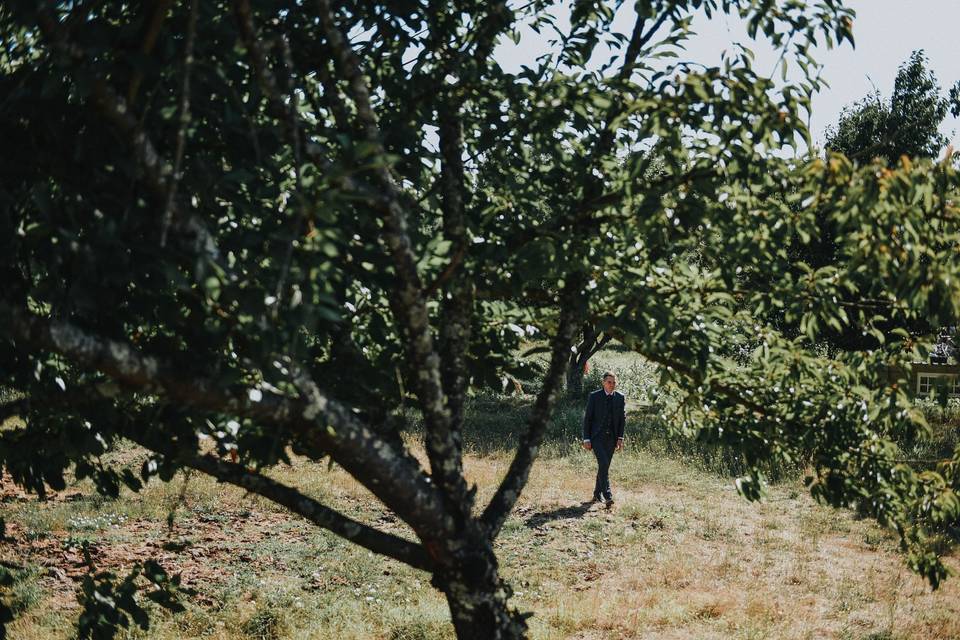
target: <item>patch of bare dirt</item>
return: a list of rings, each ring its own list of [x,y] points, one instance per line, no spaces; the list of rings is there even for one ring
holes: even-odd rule
[[[303,538],[297,530],[282,526],[290,522],[289,515],[244,509],[219,512],[215,516],[193,513],[177,518],[171,528],[164,522],[145,520],[128,520],[117,526],[92,534],[80,535],[66,531],[54,531],[44,536],[30,535],[21,524],[7,522],[7,536],[0,548],[0,559],[18,565],[44,566],[46,573],[39,582],[51,595],[48,605],[54,610],[75,608],[77,604],[75,594],[80,581],[92,569],[125,575],[137,561],[153,559],[170,572],[180,574],[184,586],[198,590],[196,602],[202,605],[214,604],[204,593],[225,580],[232,565],[242,564],[254,571],[267,569],[285,570],[284,564],[271,556],[256,556],[243,549],[267,540],[297,542]]]

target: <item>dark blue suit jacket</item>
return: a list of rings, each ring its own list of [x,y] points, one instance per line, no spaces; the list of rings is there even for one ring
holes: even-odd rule
[[[607,432],[608,418],[608,403],[605,390],[601,388],[589,395],[583,419],[583,440],[611,440],[624,437],[625,421],[625,396],[617,391],[612,392],[613,398],[609,405],[613,415],[611,432]]]

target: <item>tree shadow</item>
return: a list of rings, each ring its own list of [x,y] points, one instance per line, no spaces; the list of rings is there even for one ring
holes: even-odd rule
[[[537,528],[549,522],[558,520],[582,518],[590,509],[593,501],[586,501],[573,506],[562,507],[549,511],[542,512],[531,515],[524,523],[528,528]]]

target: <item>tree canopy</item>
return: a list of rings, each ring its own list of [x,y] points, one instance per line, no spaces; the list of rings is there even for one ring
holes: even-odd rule
[[[960,80],[948,94],[944,93],[934,73],[927,69],[927,61],[922,49],[913,52],[908,60],[901,65],[896,76],[892,95],[886,101],[877,90],[844,110],[837,123],[826,132],[826,150],[842,153],[850,158],[865,162],[877,157],[884,159],[888,165],[893,165],[904,155],[913,158],[937,158],[949,140],[939,129],[949,112],[955,116],[960,114]]]
[[[855,323],[869,333],[885,321],[918,318],[955,324],[960,296],[957,173],[951,163],[854,166],[846,157],[785,160],[782,151],[810,140],[803,121],[819,81],[811,47],[850,42],[853,13],[836,1],[642,0],[632,5],[603,2],[269,2],[254,0],[121,3],[15,1],[0,5],[0,137],[17,153],[0,156],[0,382],[14,393],[0,411],[21,421],[0,431],[0,464],[16,483],[42,496],[74,476],[92,479],[107,496],[189,468],[243,487],[365,548],[427,571],[448,600],[455,629],[462,638],[512,638],[525,636],[526,615],[511,609],[492,544],[526,484],[582,323],[615,328],[622,342],[658,365],[671,398],[663,416],[679,432],[737,448],[750,471],[737,484],[748,499],[762,495],[762,462],[774,459],[809,462],[811,494],[833,505],[856,505],[899,533],[911,567],[936,586],[946,575],[935,538],[940,524],[957,519],[959,454],[921,469],[904,460],[893,438],[928,430],[897,371],[925,348],[922,335],[879,333],[881,348],[827,357],[817,348],[824,332]],[[532,336],[548,346],[514,458],[489,503],[479,504],[463,473],[461,432],[466,394],[538,366],[520,356],[521,340]],[[270,468],[297,456],[337,463],[410,526],[414,539],[383,532],[270,477]],[[720,11],[745,20],[750,35],[782,50],[783,79],[793,63],[805,71],[799,82],[776,81],[753,68],[751,51],[740,47],[706,68],[683,59],[694,24]],[[130,584],[94,578],[84,587],[82,633],[106,633],[117,624],[146,624]],[[551,35],[554,50],[514,73],[502,68],[492,51],[509,37],[522,42],[531,29]],[[824,216],[838,229],[839,261],[820,269],[804,268],[787,247],[812,241]],[[141,470],[112,468],[100,456],[122,438],[153,452]],[[174,607],[175,580],[154,563],[142,567],[160,603]],[[763,320],[772,308],[801,329],[793,338]],[[614,25],[621,11],[633,18],[624,32]],[[408,430],[411,407],[423,428]],[[410,452],[423,446],[425,466]]]

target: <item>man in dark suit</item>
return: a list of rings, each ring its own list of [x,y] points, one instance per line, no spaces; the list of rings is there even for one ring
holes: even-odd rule
[[[622,449],[624,440],[625,418],[625,397],[615,390],[617,381],[615,374],[607,370],[603,376],[603,388],[589,394],[583,420],[583,448],[594,451],[598,464],[598,471],[593,496],[594,503],[604,499],[607,507],[613,506],[614,500],[610,487],[608,471],[614,452]]]

